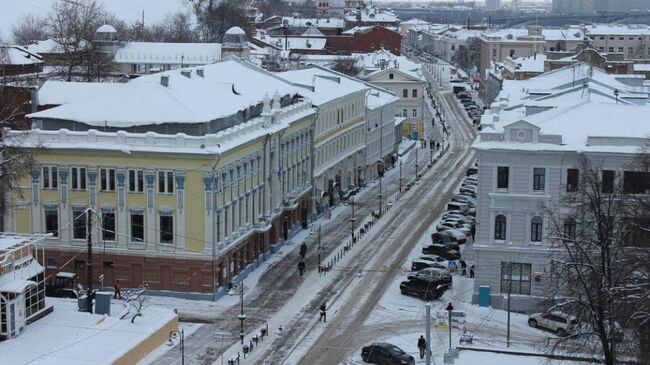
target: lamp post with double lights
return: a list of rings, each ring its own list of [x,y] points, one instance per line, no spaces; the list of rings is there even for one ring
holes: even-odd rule
[[[184,331],[182,328],[180,331],[176,330],[171,331],[169,334],[169,338],[167,342],[168,347],[169,346],[173,346],[174,342],[177,338],[180,340],[180,345],[179,349],[181,354],[181,365],[184,365],[184,354],[185,346]]]

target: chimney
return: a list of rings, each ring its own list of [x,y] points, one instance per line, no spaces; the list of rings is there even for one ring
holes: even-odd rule
[[[168,75],[165,75],[161,76],[160,84],[165,87],[169,87],[169,77]]]
[[[188,78],[188,79],[191,78],[191,71],[189,70],[181,70],[181,75],[182,75]]]
[[[202,68],[198,68],[200,69],[196,69],[196,72],[198,76],[203,78],[204,76],[204,69]]]

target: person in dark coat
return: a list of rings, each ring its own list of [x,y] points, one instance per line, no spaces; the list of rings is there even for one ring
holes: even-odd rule
[[[474,278],[475,276],[475,271],[474,273],[475,267],[475,265],[472,265],[470,268],[470,278]]]
[[[119,280],[115,280],[114,287],[114,299],[121,299],[121,286]]]
[[[423,359],[425,355],[426,347],[426,341],[422,334],[418,340],[417,346],[418,346],[420,357],[420,359]]]
[[[319,308],[320,312],[320,316],[319,321],[324,320],[322,321],[326,322],[326,304],[324,301],[320,306]]]
[[[300,246],[300,255],[303,259],[305,257],[307,249],[307,246],[305,242],[302,242]]]
[[[461,269],[461,274],[462,276],[466,276],[467,274],[467,269],[466,271],[467,266],[465,261],[463,260],[459,260],[460,265]]]
[[[298,265],[299,273],[302,278],[305,269],[305,265],[304,261],[300,261]]]

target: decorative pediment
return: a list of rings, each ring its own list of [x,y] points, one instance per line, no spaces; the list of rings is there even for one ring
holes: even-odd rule
[[[508,125],[504,126],[504,140],[512,142],[529,143],[538,142],[539,138],[539,134],[540,128],[524,120],[519,120]]]

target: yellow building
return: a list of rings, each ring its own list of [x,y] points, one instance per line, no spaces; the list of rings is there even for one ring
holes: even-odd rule
[[[312,165],[311,153],[315,112],[309,100],[294,97],[292,85],[241,61],[230,60],[200,69],[188,69],[143,77],[132,85],[126,84],[123,90],[110,90],[93,98],[32,114],[32,122],[40,128],[25,132],[10,132],[11,141],[22,147],[38,146],[35,156],[37,166],[12,197],[14,209],[3,227],[10,231],[51,233],[55,236],[45,242],[46,269],[51,271],[74,271],[85,281],[87,219],[91,220],[91,237],[94,249],[94,282],[103,273],[106,287],[119,279],[123,287],[135,287],[145,281],[151,289],[201,293],[216,293],[271,250],[274,245],[307,217],[311,195]],[[263,86],[266,77],[273,97],[262,96],[247,83],[233,82],[224,87],[223,73],[228,69],[239,73],[229,77],[249,79],[251,85]],[[156,102],[145,98],[159,98],[160,110],[134,110],[131,102],[139,102],[143,108]],[[219,107],[208,105],[202,94],[211,87],[214,100],[224,99]],[[188,133],[137,132],[145,128],[165,132],[181,128]],[[147,97],[132,101],[143,88]],[[166,108],[165,99],[182,105]],[[187,99],[193,91],[195,100]],[[186,116],[181,126],[180,116]]]

